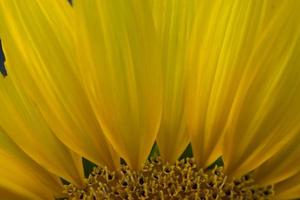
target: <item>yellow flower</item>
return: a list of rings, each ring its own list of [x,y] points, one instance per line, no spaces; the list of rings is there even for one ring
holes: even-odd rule
[[[71,6],[67,0],[1,0],[0,5],[0,35],[3,51],[0,51],[0,71],[4,76],[0,78],[0,197],[6,199],[52,199],[63,196],[63,186],[59,177],[73,183],[69,189],[87,187],[83,172],[82,157],[116,173],[120,172],[120,157],[126,161],[130,172],[137,172],[150,165],[145,163],[155,141],[158,145],[163,162],[169,162],[161,168],[166,173],[172,171],[175,163],[190,142],[197,167],[206,168],[221,156],[224,162],[224,183],[251,173],[256,187],[273,185],[276,199],[291,199],[300,198],[300,74],[300,0],[277,1],[273,0],[238,1],[234,0],[75,0]],[[96,170],[90,175],[96,179]]]

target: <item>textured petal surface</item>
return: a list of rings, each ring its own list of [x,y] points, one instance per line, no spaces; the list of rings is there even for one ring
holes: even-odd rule
[[[295,128],[299,119],[299,108],[296,103],[299,99],[299,65],[295,63],[296,45],[299,35],[299,11],[299,1],[267,1],[235,1],[229,2],[215,1],[200,4],[199,16],[194,26],[194,30],[192,35],[190,52],[187,60],[189,69],[187,81],[187,125],[192,141],[193,148],[196,158],[200,164],[205,165],[209,164],[223,153],[226,169],[229,174],[238,176],[248,172],[260,165],[283,147],[295,134]],[[224,146],[218,142],[224,136]]]
[[[78,26],[78,49],[79,65],[85,87],[98,119],[105,134],[113,145],[118,153],[126,160],[131,167],[136,168],[141,167],[150,152],[156,136],[161,116],[162,98],[162,82],[161,67],[158,61],[158,49],[151,9],[147,1],[134,0],[130,1],[116,0],[117,1],[97,0],[79,0],[74,2],[75,9],[77,14]]]
[[[13,142],[9,137],[5,135],[3,131],[0,128],[0,195],[1,199],[19,200],[20,199],[38,199],[42,200],[47,199],[52,199],[56,196],[60,195],[63,189],[62,185],[58,178],[51,174],[40,166],[30,158],[18,147]]]
[[[196,0],[188,1],[168,0],[164,1],[158,0],[153,0],[152,3],[156,29],[159,39],[161,62],[163,71],[164,91],[164,96],[162,119],[157,141],[162,158],[170,162],[175,162],[185,149],[189,142],[189,138],[187,134],[184,113],[184,96],[185,86],[184,82],[185,68],[184,62],[186,57],[186,48],[195,16],[196,6]]]
[[[299,29],[300,31],[299,16],[300,1],[264,1],[261,5],[249,3],[247,6],[250,15],[246,15],[246,24],[249,23],[243,34],[238,31],[236,37],[243,37],[239,49],[239,54],[234,56],[237,62],[234,66],[236,73],[234,77],[229,84],[233,84],[237,85],[232,103],[230,112],[227,123],[224,147],[224,160],[226,169],[229,174],[237,176],[244,174],[256,168],[277,152],[294,137],[299,128],[300,112],[300,108],[298,104],[300,100],[300,72],[298,55]],[[254,15],[255,11],[259,12],[258,16]],[[237,43],[233,42],[232,47]],[[272,10],[273,14],[269,14]]]
[[[79,184],[81,182],[83,170],[78,166],[81,166],[81,161],[75,158],[67,147],[61,143],[49,128],[47,124],[37,108],[26,96],[21,93],[9,76],[5,78],[0,78],[0,102],[1,106],[0,119],[0,125],[10,138],[33,159],[53,173],[75,183]]]
[[[300,92],[300,72],[295,70],[295,75],[289,75],[290,88],[288,89],[293,89],[294,91],[292,95],[293,100],[288,101],[290,107],[285,108],[289,115],[282,115],[283,120],[296,120],[292,127],[286,128],[284,125],[280,130],[282,133],[279,138],[275,139],[281,141],[277,143],[282,147],[277,149],[279,151],[268,160],[256,169],[256,180],[261,184],[273,184],[284,180],[300,172],[300,148],[299,144],[300,140],[300,131],[299,116],[300,108],[299,110]],[[294,52],[289,61],[289,66],[294,66],[294,68],[298,70],[300,66],[300,37],[299,35]],[[286,96],[287,100],[288,100],[289,96]]]
[[[300,140],[299,135],[299,126],[297,131],[298,137],[290,137],[289,135],[287,140],[292,140],[288,142],[287,141],[285,146],[278,152],[272,157],[260,166],[255,171],[255,180],[262,185],[272,184],[280,182],[285,180],[291,177],[300,172],[300,151],[299,144]]]
[[[225,88],[221,89],[223,74],[226,69],[219,64],[219,58],[223,51],[223,45],[226,35],[230,13],[233,13],[233,1],[200,1],[197,10],[197,14],[188,47],[187,60],[185,67],[187,67],[185,104],[186,110],[185,114],[188,132],[191,138],[193,152],[197,162],[202,166],[206,166],[212,163],[221,153],[220,144],[222,131],[225,125],[225,120],[227,116],[227,106],[229,100],[224,99],[219,94],[227,89]]]
[[[291,139],[281,150],[262,165],[257,169],[255,171],[255,179],[259,184],[264,185],[272,184],[276,183],[275,186],[275,193],[278,199],[295,199],[300,197],[300,148],[299,144],[300,140],[300,136],[299,125],[297,130],[295,129],[296,136],[291,138]]]
[[[92,109],[81,86],[79,78],[77,76],[75,56],[73,28],[74,20],[74,11],[67,1],[27,0],[21,1],[14,0],[10,1],[1,1],[0,6],[0,33],[3,41],[10,78],[17,84],[19,90],[25,91],[30,100],[35,104],[53,132],[64,144],[77,153],[94,162],[114,168],[116,161],[119,161],[118,156],[111,157],[114,153],[103,134]]]
[[[299,199],[300,195],[300,173],[298,173],[285,180],[276,184],[275,183],[274,190],[276,191],[276,195],[277,199],[283,200],[284,199]]]

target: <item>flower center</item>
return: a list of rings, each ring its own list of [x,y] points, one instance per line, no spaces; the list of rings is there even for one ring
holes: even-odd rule
[[[161,200],[166,199],[197,199],[201,200],[212,199],[271,199],[274,193],[272,186],[260,187],[254,184],[253,180],[249,174],[237,179],[230,180],[223,172],[223,167],[216,167],[208,169],[202,169],[195,164],[194,159],[189,158],[179,161],[172,165],[163,162],[158,158],[153,158],[145,164],[144,168],[140,171],[136,171],[129,169],[127,165],[122,165],[120,170],[116,171],[110,171],[106,168],[96,167],[90,175],[84,188],[78,188],[71,184],[67,186],[64,192],[70,199],[133,199],[157,199]]]

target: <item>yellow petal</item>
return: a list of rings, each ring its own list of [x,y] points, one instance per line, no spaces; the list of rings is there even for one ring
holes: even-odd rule
[[[254,178],[256,182],[262,185],[267,185],[277,183],[286,179],[287,179],[300,172],[300,148],[299,144],[300,138],[300,129],[299,125],[294,128],[294,135],[297,134],[297,137],[292,137],[293,133],[289,135],[285,136],[283,140],[285,145],[272,157],[260,166],[255,171],[255,178]]]
[[[232,43],[224,47],[229,53],[238,42],[235,38],[244,37],[241,41],[238,54],[229,54],[231,59],[236,59],[236,63],[230,63],[234,70],[233,77],[229,83],[232,87],[231,94],[233,97],[225,131],[226,131],[223,154],[224,156],[225,167],[228,173],[234,176],[240,176],[254,169],[260,165],[281,149],[294,135],[300,119],[300,108],[298,104],[300,100],[300,90],[299,86],[300,82],[299,53],[299,36],[300,30],[299,17],[300,1],[284,1],[275,3],[272,1],[267,1],[258,8],[257,4],[249,5],[249,10],[243,10],[241,14],[250,11],[243,23],[249,24],[244,30],[241,25],[236,24],[235,30],[236,34]],[[264,15],[268,10],[273,7],[277,9],[272,16],[268,15]],[[260,14],[257,16],[253,14],[256,10]],[[268,17],[269,21],[264,20]]]
[[[220,144],[221,140],[221,134],[224,128],[228,110],[227,100],[222,98],[227,98],[219,94],[228,88],[220,88],[222,79],[224,78],[223,72],[227,69],[223,66],[219,65],[219,57],[224,53],[223,47],[226,37],[226,32],[228,28],[228,23],[231,13],[234,13],[233,1],[201,1],[197,8],[197,14],[190,39],[188,43],[187,61],[185,67],[187,71],[186,80],[185,116],[186,116],[187,129],[191,139],[194,156],[199,165],[206,166],[210,164],[220,156],[221,152]]]
[[[275,185],[274,187],[276,198],[280,200],[289,199],[299,199],[300,197],[300,173],[297,173],[297,174]]]
[[[33,159],[53,173],[78,184],[81,183],[83,170],[78,166],[82,166],[81,162],[75,161],[73,156],[69,149],[59,141],[49,128],[43,117],[37,109],[35,104],[30,101],[15,85],[15,83],[11,80],[10,75],[4,79],[0,77],[0,102],[1,106],[0,119],[0,125],[7,134],[23,150]]]
[[[170,162],[175,162],[179,157],[189,143],[189,139],[187,134],[184,114],[184,81],[185,67],[184,63],[186,55],[186,49],[187,41],[190,35],[192,25],[195,17],[196,5],[196,1],[186,1],[168,0],[164,1],[158,0],[153,0],[153,13],[156,25],[156,29],[159,39],[161,61],[163,73],[164,89],[164,96],[162,119],[160,129],[157,137],[157,141],[162,158]]]
[[[288,128],[284,126],[279,128],[282,133],[282,137],[276,138],[281,140],[277,144],[277,146],[282,148],[276,148],[277,152],[268,160],[256,169],[256,175],[255,179],[258,183],[267,185],[276,183],[288,178],[300,171],[299,164],[300,166],[300,161],[299,157],[300,153],[300,148],[299,144],[300,136],[300,124],[296,121],[295,121],[294,125]],[[295,72],[296,75],[288,77],[289,79],[289,87],[286,87],[286,90],[294,89],[293,97],[286,96],[286,100],[293,104],[289,105],[289,110],[286,110],[288,115],[281,115],[282,120],[295,120],[299,119],[299,111],[298,106],[300,98],[300,83],[299,79],[300,77],[299,72]],[[298,40],[295,47],[292,57],[291,57],[288,65],[293,66],[298,69],[300,65],[300,38],[298,35]],[[287,100],[292,97],[293,99]]]
[[[299,66],[290,64],[290,60],[295,56],[295,46],[299,32],[298,13],[299,1],[271,1],[236,1],[228,2],[216,1],[204,3],[200,7],[198,19],[195,23],[191,41],[191,46],[187,64],[189,68],[187,82],[187,122],[192,141],[194,151],[199,163],[207,165],[223,152],[226,170],[229,174],[238,176],[255,168],[277,151],[284,144],[280,141],[283,134],[291,135],[298,119],[299,107],[294,103],[299,99],[295,88],[299,79]],[[225,140],[224,147],[217,145],[223,136]]]
[[[60,195],[63,189],[62,185],[59,179],[44,169],[26,155],[21,149],[16,146],[8,136],[7,137],[1,129],[0,132],[0,193],[1,199],[38,199],[42,200],[47,199],[52,199],[56,196]]]
[[[162,86],[161,67],[158,61],[158,48],[151,11],[148,1],[133,0],[129,1],[85,0],[79,0],[74,2],[75,9],[77,13],[78,29],[78,48],[79,65],[86,91],[105,134],[116,150],[128,163],[131,167],[138,168],[143,164],[154,142],[157,132],[161,115],[162,99]]]
[[[29,200],[27,199],[29,198],[24,195],[18,194],[6,188],[0,188],[0,194],[1,198],[5,199],[14,200]]]
[[[120,159],[116,156],[112,159],[111,152],[111,148],[103,134],[92,109],[86,97],[85,93],[77,76],[74,44],[74,32],[73,28],[74,20],[74,11],[67,1],[62,0],[56,1],[49,1],[23,0],[25,1],[12,0],[0,2],[0,33],[2,38],[6,56],[9,77],[14,81],[20,90],[25,91],[29,98],[39,110],[47,123],[56,136],[67,146],[77,153],[97,163],[113,168],[115,161]]]

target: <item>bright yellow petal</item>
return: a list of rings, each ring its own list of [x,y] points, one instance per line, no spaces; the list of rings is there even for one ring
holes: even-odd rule
[[[194,153],[199,163],[203,165],[207,165],[223,153],[226,168],[228,173],[232,175],[240,175],[253,169],[262,163],[278,150],[283,144],[280,137],[284,134],[292,134],[297,120],[299,121],[299,107],[294,106],[298,98],[296,88],[299,81],[299,66],[289,63],[295,54],[295,46],[299,32],[298,13],[299,1],[278,1],[268,0],[266,1],[234,1],[230,2],[216,1],[200,4],[200,8],[198,18],[194,26],[187,66],[189,67],[187,79],[187,122],[188,130],[191,136]],[[225,140],[223,149],[219,143],[224,135]]]
[[[196,4],[197,1],[186,1],[168,0],[164,1],[158,0],[153,0],[153,10],[157,34],[158,32],[159,40],[161,61],[163,73],[164,89],[164,97],[162,119],[160,129],[157,137],[157,141],[162,158],[170,162],[175,162],[185,149],[189,142],[189,138],[186,129],[184,114],[184,83],[185,67],[184,63],[186,55],[186,47],[188,39],[190,35],[192,25],[195,18]]]
[[[297,174],[275,185],[274,188],[276,196],[276,198],[280,200],[295,199],[299,199],[300,197],[300,173]]]
[[[93,111],[87,100],[85,93],[77,76],[75,56],[73,23],[74,25],[74,10],[65,0],[51,1],[23,0],[25,1],[12,0],[10,1],[1,1],[0,6],[0,31],[6,56],[9,77],[15,82],[19,89],[26,92],[30,99],[40,111],[45,120],[55,134],[64,144],[77,153],[97,163],[113,168],[115,164],[115,160],[120,161],[117,156],[111,157],[112,151],[105,138],[97,121]]]
[[[77,12],[78,28],[78,49],[79,65],[86,91],[96,113],[98,119],[106,135],[117,151],[128,163],[132,167],[137,168],[141,167],[150,151],[156,136],[161,116],[162,98],[162,86],[161,67],[158,61],[158,47],[155,35],[155,31],[150,7],[147,1],[134,0],[130,1],[84,0],[78,0],[73,3]]]
[[[226,32],[228,28],[230,15],[236,9],[231,1],[219,1],[201,1],[197,9],[197,14],[188,46],[187,59],[185,66],[187,70],[186,83],[186,97],[185,101],[187,129],[191,139],[194,156],[199,165],[206,166],[210,164],[220,156],[221,152],[220,146],[221,138],[221,134],[224,128],[228,110],[228,100],[224,99],[228,96],[220,96],[220,93],[225,91],[227,88],[220,89],[222,79],[224,78],[223,72],[227,69],[219,64],[219,57],[224,53],[223,47],[226,37]]]
[[[28,157],[21,149],[16,146],[8,136],[7,137],[1,129],[0,131],[0,195],[1,199],[38,199],[42,200],[47,199],[52,199],[56,196],[60,195],[63,189],[62,185],[59,179],[44,169],[35,162]],[[7,196],[8,198],[4,198]]]
[[[49,128],[46,122],[37,109],[35,104],[28,100],[15,85],[15,83],[11,80],[10,76],[4,78],[0,77],[0,102],[1,106],[0,119],[0,125],[7,134],[17,144],[33,159],[53,173],[78,184],[81,183],[83,169],[78,167],[82,165],[81,162],[75,161],[72,154],[56,137]]]
[[[266,1],[259,7],[255,4],[249,6],[247,12],[250,11],[243,23],[248,24],[245,29],[241,29],[241,25],[236,24],[235,36],[232,43],[223,47],[229,51],[239,42],[235,38],[243,37],[244,39],[240,41],[239,53],[235,55],[230,53],[228,58],[236,59],[236,63],[230,63],[236,73],[232,73],[233,77],[228,84],[233,85],[231,94],[234,98],[232,99],[230,113],[228,117],[224,146],[224,156],[225,168],[229,174],[237,176],[242,175],[254,169],[260,165],[281,149],[292,138],[299,127],[300,113],[300,89],[299,40],[300,27],[299,20],[300,2],[291,0],[275,3],[272,1]],[[264,15],[270,8],[277,9],[272,16],[268,15]],[[252,13],[256,11],[261,14],[257,16]],[[263,19],[269,18],[268,22]],[[245,9],[241,12],[245,13]]]

